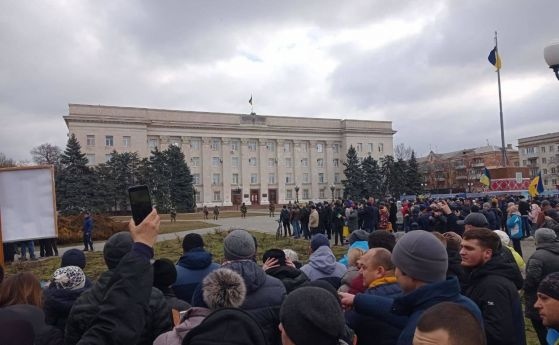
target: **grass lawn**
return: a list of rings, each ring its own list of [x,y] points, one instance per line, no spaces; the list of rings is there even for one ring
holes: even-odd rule
[[[205,220],[203,213],[199,212],[195,213],[181,213],[177,214],[177,220]],[[240,211],[220,211],[219,218],[237,218],[241,217]],[[260,211],[261,210],[250,212],[250,209],[246,217],[268,215],[267,211],[264,210]],[[115,220],[120,221],[128,221],[131,216],[129,215],[127,216],[118,216],[110,217]],[[170,214],[159,214],[163,220],[170,220]],[[207,221],[211,221],[213,218],[213,213],[210,211]]]
[[[165,221],[161,221],[160,228],[160,233],[171,233],[184,231],[198,229],[216,227],[220,227],[220,225],[199,221],[177,222],[172,223],[164,220]]]

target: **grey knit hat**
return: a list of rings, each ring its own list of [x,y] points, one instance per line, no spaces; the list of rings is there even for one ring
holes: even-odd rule
[[[81,268],[77,266],[66,266],[58,269],[53,273],[52,281],[57,289],[64,289],[75,290],[83,288],[86,280],[85,275]]]
[[[224,256],[226,260],[237,260],[250,259],[254,256],[256,252],[256,248],[255,241],[252,235],[245,230],[234,230],[225,237],[224,242]]]
[[[555,231],[551,229],[547,228],[541,228],[536,230],[535,235],[535,240],[537,244],[545,243],[549,243],[557,241],[557,235]]]
[[[428,283],[443,281],[446,279],[446,274],[448,266],[448,255],[446,249],[440,240],[430,233],[423,230],[416,230],[408,233],[401,238],[396,244],[392,252],[392,260],[395,266],[407,275],[418,280]]]
[[[131,251],[134,242],[129,231],[123,231],[112,235],[107,241],[103,249],[103,254],[105,262],[108,268],[111,269],[115,268],[124,256]]]
[[[348,240],[350,245],[357,241],[367,241],[368,239],[369,234],[367,231],[360,229],[356,230],[354,230],[350,235]]]

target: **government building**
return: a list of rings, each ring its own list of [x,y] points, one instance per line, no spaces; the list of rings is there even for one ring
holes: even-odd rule
[[[165,150],[169,145],[178,145],[182,150],[194,180],[197,206],[233,206],[244,202],[248,205],[282,204],[298,200],[302,202],[328,200],[342,195],[344,162],[349,145],[355,146],[360,159],[370,155],[377,160],[386,155],[393,155],[393,130],[391,121],[377,121],[299,117],[169,110],[95,105],[69,104],[69,114],[64,118],[70,134],[75,134],[91,165],[107,162],[113,149],[119,152],[137,152],[140,157],[148,157],[153,149]]]

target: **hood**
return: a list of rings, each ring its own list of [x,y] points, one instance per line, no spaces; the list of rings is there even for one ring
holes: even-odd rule
[[[179,260],[177,264],[185,268],[193,270],[200,270],[205,268],[212,264],[212,254],[208,252],[202,248],[194,248],[183,255]]]
[[[471,284],[475,284],[475,281],[482,279],[489,275],[494,275],[501,276],[511,281],[519,291],[523,286],[523,278],[517,264],[514,262],[507,261],[504,252],[500,251],[487,262],[481,266],[471,271],[470,280]]]
[[[393,303],[392,310],[396,315],[411,315],[416,310],[422,309],[425,310],[431,306],[446,301],[456,301],[460,296],[460,286],[457,278],[453,276],[441,282],[433,283],[425,285],[403,296],[395,298]]]
[[[207,316],[211,313],[210,309],[199,307],[192,307],[187,310],[185,314],[182,318],[180,323],[173,329],[182,340],[189,331],[200,324],[204,319]]]
[[[82,292],[86,291],[90,287],[83,287],[85,288],[74,290],[65,289],[49,288],[42,290],[45,298],[44,303],[45,307],[51,308],[58,313],[65,314],[69,314],[70,310],[72,307],[76,299],[80,296]]]
[[[553,242],[549,243],[543,243],[539,244],[536,246],[536,250],[545,250],[550,252],[556,255],[559,255],[559,242]]]
[[[309,258],[309,265],[313,268],[328,275],[332,274],[336,268],[336,260],[334,255],[331,250],[328,246],[320,246],[317,250],[313,252]]]
[[[231,261],[226,263],[221,267],[230,269],[238,273],[242,276],[246,286],[247,290],[247,295],[252,292],[257,290],[264,285],[267,276],[263,269],[259,266],[252,260],[238,260],[236,261]]]

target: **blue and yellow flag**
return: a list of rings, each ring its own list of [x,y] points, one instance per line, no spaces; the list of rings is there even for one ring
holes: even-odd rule
[[[491,178],[489,170],[486,168],[484,168],[484,172],[482,174],[480,178],[480,183],[486,186],[487,187],[489,187],[491,183]]]
[[[528,190],[529,194],[533,197],[538,195],[544,191],[543,180],[542,182],[541,173],[540,171],[539,174],[536,176],[534,178],[530,183]]]
[[[496,67],[497,70],[500,70],[502,64],[500,56],[497,51],[497,47],[494,47],[494,48],[490,53],[488,57],[489,62]]]

